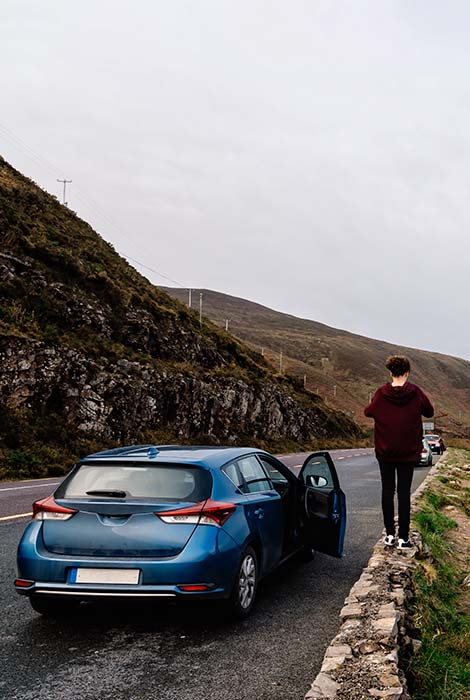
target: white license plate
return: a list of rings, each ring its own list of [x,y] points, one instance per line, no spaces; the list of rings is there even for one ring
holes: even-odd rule
[[[92,583],[115,584],[138,584],[140,571],[137,569],[119,569],[81,568],[77,568],[75,582],[78,583]]]

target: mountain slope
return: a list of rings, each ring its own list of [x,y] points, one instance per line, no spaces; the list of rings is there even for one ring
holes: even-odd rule
[[[0,158],[0,456],[3,449],[5,474],[19,464],[29,474],[42,462],[60,462],[64,449],[70,451],[123,442],[158,441],[255,442],[272,446],[290,443],[313,444],[317,440],[350,438],[361,434],[357,425],[290,381],[275,376],[269,364],[257,353],[205,320],[201,326],[196,315],[141,276],[84,222]]]
[[[302,378],[306,375],[308,388],[319,392],[331,405],[353,413],[358,421],[369,424],[362,414],[363,407],[368,402],[370,393],[387,380],[387,373],[384,366],[385,359],[392,354],[406,354],[412,362],[412,380],[419,384],[434,400],[437,416],[436,425],[454,436],[470,437],[470,362],[452,356],[400,346],[333,328],[320,323],[275,311],[256,303],[210,290],[194,290],[194,299],[202,291],[204,313],[222,327],[229,318],[229,331],[255,348],[264,348],[265,355],[275,366],[279,367],[279,354],[283,351],[283,365],[286,372]],[[163,288],[176,298],[187,301],[187,291],[179,289]]]

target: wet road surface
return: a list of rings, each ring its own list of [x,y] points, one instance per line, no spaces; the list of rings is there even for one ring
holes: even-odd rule
[[[32,501],[49,495],[58,479],[26,482],[0,483],[0,582],[2,618],[0,644],[0,697],[10,700],[60,700],[68,697],[78,700],[236,700],[301,700],[319,669],[325,649],[339,627],[338,614],[344,599],[369,558],[371,549],[381,534],[382,525],[379,501],[380,487],[377,463],[371,449],[350,449],[331,452],[347,499],[348,517],[344,557],[338,560],[319,554],[308,564],[295,560],[285,565],[261,584],[255,609],[248,621],[230,624],[222,619],[216,607],[160,608],[149,604],[140,607],[120,605],[61,621],[49,621],[34,613],[26,599],[17,595],[11,585],[15,575],[16,546],[27,523]],[[306,455],[283,455],[282,460],[297,472]],[[428,470],[422,467],[415,472],[414,489],[421,482]]]

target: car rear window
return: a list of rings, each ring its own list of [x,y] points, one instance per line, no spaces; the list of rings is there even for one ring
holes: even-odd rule
[[[198,502],[206,499],[211,495],[212,479],[209,471],[188,465],[175,465],[119,464],[90,464],[84,463],[69,478],[65,480],[56,493],[56,498],[71,499],[109,498],[115,501],[117,496],[112,492],[123,494],[125,499],[149,500],[159,502]],[[100,490],[101,494],[89,494]]]

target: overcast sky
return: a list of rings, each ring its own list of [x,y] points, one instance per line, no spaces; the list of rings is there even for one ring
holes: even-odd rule
[[[60,177],[72,178],[67,197],[70,207],[91,224],[122,253],[146,264],[184,286],[205,287],[254,300],[274,308],[377,338],[470,358],[469,275],[470,187],[470,3],[463,1],[414,0],[79,0],[2,0],[0,8],[0,154],[47,190],[61,197]],[[168,281],[135,265],[157,285]]]

